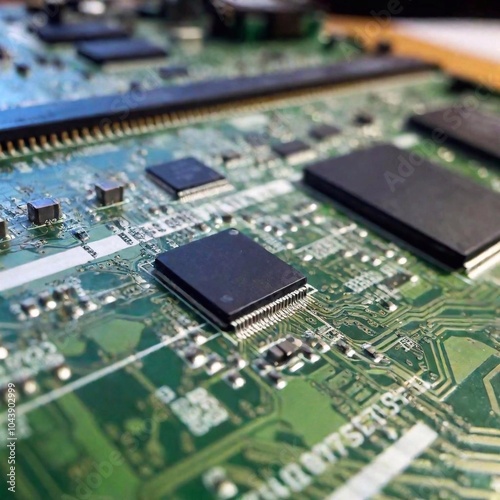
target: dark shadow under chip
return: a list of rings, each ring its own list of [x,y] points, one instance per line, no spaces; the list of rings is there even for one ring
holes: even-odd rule
[[[416,154],[401,150],[387,143],[356,151],[344,156],[323,160],[306,167],[304,180],[308,184],[349,208],[448,268],[465,267],[470,270],[483,264],[499,251],[500,235],[500,195],[468,179],[432,163]]]
[[[155,269],[165,283],[191,303],[213,322],[226,330],[236,330],[238,324],[248,325],[289,306],[304,297],[307,280],[304,275],[266,250],[256,242],[234,229],[230,229],[158,255],[155,262]],[[252,316],[259,309],[260,315]]]
[[[146,40],[140,39],[135,39],[125,38],[123,39],[91,41],[78,44],[78,54],[92,61],[97,64],[103,64],[117,62],[122,62],[141,61],[147,59],[160,58],[164,57],[168,54],[163,48],[153,44]]]
[[[174,195],[178,198],[191,198],[193,195],[210,194],[215,191],[226,190],[230,187],[225,177],[203,163],[192,157],[187,157],[181,159],[153,166],[147,167],[146,172],[151,179],[163,188]]]
[[[91,40],[99,40],[121,38],[127,37],[129,34],[123,27],[92,21],[90,22],[59,24],[47,24],[39,28],[37,32],[40,39],[47,43],[62,43],[79,42]]]

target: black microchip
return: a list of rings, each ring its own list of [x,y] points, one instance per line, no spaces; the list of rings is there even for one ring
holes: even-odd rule
[[[146,171],[153,181],[174,195],[178,198],[184,198],[198,194],[205,193],[210,194],[210,191],[220,190],[226,190],[229,186],[225,177],[203,163],[192,157],[188,157],[153,166],[147,167]]]
[[[309,145],[304,142],[300,140],[291,140],[293,141],[278,143],[273,145],[272,148],[274,152],[283,158],[289,158],[301,153],[311,150],[310,149]]]
[[[313,138],[319,141],[323,141],[335,136],[341,133],[341,129],[333,125],[329,124],[321,124],[310,128],[309,135]]]
[[[89,41],[78,44],[78,54],[100,65],[108,63],[119,62],[141,61],[148,59],[165,57],[167,53],[163,48],[153,44],[146,40],[141,39],[123,38],[125,39]]]
[[[307,281],[304,275],[266,250],[253,240],[234,229],[230,229],[158,255],[155,262],[155,269],[167,284],[205,314],[212,321],[225,330],[233,330],[235,322],[264,307],[274,305],[268,309],[272,312],[294,300],[280,300],[305,287]]]
[[[500,241],[500,195],[446,169],[442,168],[419,156],[387,144],[383,144],[354,152],[342,157],[332,158],[309,165],[305,170],[305,182],[409,244],[421,252],[450,268],[471,267],[485,257],[487,251]]]
[[[30,221],[37,225],[41,225],[58,219],[62,216],[60,203],[52,198],[42,198],[44,199],[33,200],[27,204],[28,213],[28,217]]]
[[[107,206],[112,205],[123,202],[124,198],[124,185],[118,182],[110,180],[104,180],[96,184],[96,197],[99,204],[103,206]]]
[[[161,78],[165,80],[169,80],[174,78],[188,76],[189,72],[186,66],[177,65],[168,66],[159,68],[158,73]]]
[[[99,40],[121,38],[128,37],[128,32],[123,28],[118,26],[92,21],[90,22],[59,24],[52,24],[48,23],[40,28],[37,33],[40,39],[48,43],[60,43],[77,42],[91,40]]]
[[[438,143],[444,143],[449,140],[478,152],[496,159],[500,159],[500,116],[484,113],[472,108],[463,106],[456,106],[432,111],[419,115],[411,116],[410,123],[432,134],[432,139]]]

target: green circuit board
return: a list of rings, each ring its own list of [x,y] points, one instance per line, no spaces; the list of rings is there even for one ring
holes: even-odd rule
[[[500,192],[499,164],[460,149],[437,143],[405,125],[411,113],[466,100],[491,113],[500,113],[500,100],[496,95],[452,90],[449,78],[435,69],[420,73],[349,85],[180,118],[161,130],[44,151],[2,153],[0,160],[0,218],[8,221],[8,238],[0,244],[0,381],[2,498],[41,499],[331,499],[378,498],[483,499],[500,498],[500,265],[476,275],[442,269],[302,183],[302,171],[306,162],[340,155],[382,141],[419,154],[493,191]],[[169,81],[160,80],[156,65],[102,70],[76,57],[71,46],[48,48],[26,29],[30,20],[20,8],[0,10],[1,43],[11,55],[0,67],[0,109],[124,92],[137,82],[144,89],[224,76],[252,75],[357,58],[360,49],[345,40],[330,49],[316,39],[260,45],[202,41],[171,43],[154,20],[137,23],[140,34],[171,49],[168,64],[189,66],[189,74]],[[296,312],[242,337],[221,330],[159,281],[153,270],[156,255],[234,227],[307,276],[308,297]],[[180,202],[145,176],[145,167],[191,155],[227,177],[232,189],[202,199]],[[269,349],[287,337],[311,347],[312,355],[299,354],[274,370],[274,379],[260,365]],[[25,205],[34,198],[58,199],[63,216],[54,224],[32,226]],[[96,207],[94,184],[111,177],[125,186],[124,202],[112,206]],[[298,139],[309,144],[308,158],[291,161],[276,156],[271,145]],[[309,136],[312,125],[331,122],[342,131],[324,142]],[[374,119],[361,127],[354,119],[360,112]],[[14,466],[15,494],[7,481]],[[21,62],[30,68],[23,76],[15,66]]]

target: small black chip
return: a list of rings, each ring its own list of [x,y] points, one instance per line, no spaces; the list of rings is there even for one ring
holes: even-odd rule
[[[37,225],[42,225],[54,220],[61,218],[61,208],[59,202],[50,198],[43,198],[27,203],[28,217],[30,221]]]
[[[274,144],[272,147],[273,151],[279,156],[287,160],[291,163],[297,163],[310,160],[314,158],[314,152],[311,150],[309,145],[304,142],[300,140],[293,140],[293,141]]]
[[[106,180],[100,182],[96,184],[96,196],[98,203],[102,206],[107,206],[112,205],[123,202],[124,198],[124,188],[123,184],[110,180]]]
[[[123,62],[140,61],[148,59],[153,59],[165,57],[167,53],[164,49],[145,40],[141,39],[123,38],[125,39],[91,41],[78,44],[78,54],[100,65],[116,62]]]
[[[2,240],[7,237],[7,221],[5,220],[0,219],[0,240]]]
[[[121,38],[127,37],[128,33],[124,28],[108,24],[93,21],[91,22],[61,24],[47,24],[38,29],[37,33],[40,39],[47,43],[64,43]]]
[[[168,80],[180,77],[188,76],[189,72],[187,66],[175,65],[167,66],[159,68],[158,71],[159,76],[164,80]]]
[[[225,330],[241,331],[256,325],[260,321],[270,321],[273,315],[278,312],[292,311],[294,306],[306,295],[306,277],[300,272],[273,255],[251,239],[234,229],[230,229],[158,255],[155,262],[155,268],[160,278],[171,288],[202,312],[213,322]]]
[[[362,111],[357,113],[354,117],[353,121],[354,125],[362,127],[369,125],[370,125],[374,122],[374,118],[371,114],[367,112]]]
[[[266,352],[266,359],[275,366],[282,365],[287,362],[300,350],[301,344],[292,341],[287,339],[283,339],[269,348]]]
[[[304,180],[307,184],[320,191],[404,241],[423,253],[449,268],[465,267],[470,270],[484,263],[500,250],[496,248],[500,242],[500,195],[465,178],[430,162],[416,154],[401,150],[387,143],[356,151],[344,156],[320,161],[306,167]]]
[[[309,145],[299,140],[294,140],[292,141],[279,143],[272,146],[273,151],[281,157],[284,158],[288,158],[297,154],[305,152],[310,150]]]
[[[310,128],[309,135],[313,138],[319,141],[323,141],[335,136],[341,133],[341,129],[333,125],[329,124],[321,124]]]
[[[150,178],[164,189],[173,194],[179,199],[186,200],[229,190],[231,187],[225,177],[196,159],[192,157],[188,157],[154,166],[147,167],[146,172]]]
[[[481,112],[466,106],[456,106],[427,112],[423,114],[412,116],[410,120],[411,124],[431,134],[434,141],[440,143],[453,142],[479,153],[495,159],[500,159],[500,143],[498,139],[500,135],[500,116]]]

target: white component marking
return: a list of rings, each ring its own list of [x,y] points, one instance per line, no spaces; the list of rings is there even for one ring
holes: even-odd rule
[[[363,500],[371,498],[382,490],[389,482],[400,474],[410,465],[412,461],[429,447],[437,437],[437,433],[423,422],[419,422],[410,429],[392,445],[384,451],[374,460],[355,475],[341,487],[327,497],[327,500]]]

